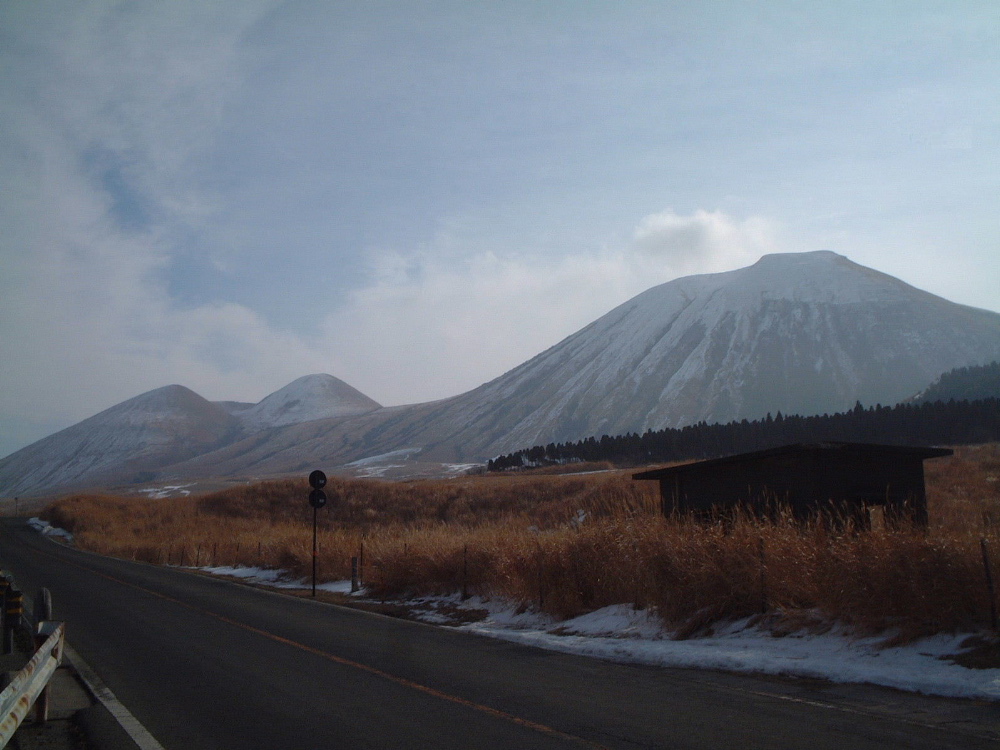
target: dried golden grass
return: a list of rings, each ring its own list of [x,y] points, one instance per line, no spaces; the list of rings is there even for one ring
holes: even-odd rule
[[[655,483],[632,481],[626,471],[575,475],[485,476],[452,480],[400,482],[332,479],[326,490],[332,503],[318,513],[321,574],[328,580],[350,576],[350,558],[363,552],[365,582],[375,595],[467,593],[503,597],[565,618],[615,603],[651,607],[681,637],[702,631],[717,621],[768,612],[771,621],[840,621],[862,632],[894,631],[901,640],[942,631],[973,629],[988,624],[990,607],[979,543],[985,537],[1000,558],[1000,445],[959,448],[954,457],[926,462],[931,525],[927,531],[876,529],[867,533],[833,533],[820,524],[802,527],[784,519],[768,524],[744,517],[724,526],[660,518]],[[303,577],[311,568],[311,515],[304,481],[268,482],[195,498],[156,501],[81,495],[59,501],[47,512],[51,522],[73,531],[80,546],[105,554],[178,564],[242,564],[284,569]]]

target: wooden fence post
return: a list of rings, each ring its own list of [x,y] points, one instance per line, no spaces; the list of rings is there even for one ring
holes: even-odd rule
[[[536,560],[536,567],[538,591],[538,596],[539,610],[543,609],[545,596],[543,574],[543,553],[540,545],[539,544]]]
[[[768,609],[766,569],[765,548],[765,541],[763,535],[759,539],[758,549],[759,555],[760,583],[760,600],[761,614],[766,614]]]
[[[469,599],[468,588],[468,544],[465,543],[463,551],[463,563],[462,586],[461,598],[463,601]]]
[[[996,600],[992,570],[987,540],[981,537],[980,544],[987,587],[989,595],[990,613],[990,620],[992,629],[996,631],[998,627],[998,620]]]

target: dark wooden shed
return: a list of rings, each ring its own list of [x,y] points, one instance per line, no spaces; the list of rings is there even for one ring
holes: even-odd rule
[[[788,507],[795,519],[804,521],[820,514],[840,525],[849,521],[864,529],[870,525],[870,508],[880,506],[887,523],[907,522],[922,526],[928,521],[923,466],[924,459],[952,455],[949,449],[846,443],[800,444],[675,466],[633,474],[633,480],[659,480],[662,508],[664,515],[690,514],[706,520],[726,515],[737,509],[745,509],[757,516],[772,517],[783,507]]]

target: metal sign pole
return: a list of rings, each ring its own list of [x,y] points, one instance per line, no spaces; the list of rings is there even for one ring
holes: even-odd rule
[[[312,597],[316,597],[317,567],[317,518],[318,508],[313,507],[313,535],[312,558]]]
[[[312,597],[316,596],[318,550],[317,549],[317,517],[318,509],[324,506],[328,500],[322,489],[326,484],[327,479],[325,474],[318,469],[309,474],[309,483],[313,489],[309,497],[309,502],[313,509],[313,533],[312,556]]]

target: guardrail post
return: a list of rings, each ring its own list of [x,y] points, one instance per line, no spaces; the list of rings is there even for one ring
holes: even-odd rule
[[[351,561],[351,592],[355,594],[359,589],[358,560],[358,556],[352,556]]]
[[[5,655],[11,652],[6,646],[7,642],[6,634],[7,628],[7,619],[5,615],[7,600],[7,595],[12,583],[9,574],[4,571],[0,575],[0,653]]]
[[[33,601],[34,623],[36,632],[41,623],[45,621],[53,620],[51,591],[43,587],[37,593]]]
[[[33,607],[35,622],[35,647],[36,651],[44,645],[48,636],[43,634],[43,622],[53,620],[51,591],[44,587],[39,589],[33,601]],[[36,723],[44,723],[48,721],[49,703],[49,687],[47,683],[36,701]],[[61,645],[53,650],[53,656],[61,663]]]
[[[20,622],[23,614],[23,596],[21,592],[10,587],[6,591],[4,612],[3,643],[3,653],[8,654],[13,653],[14,631]]]

